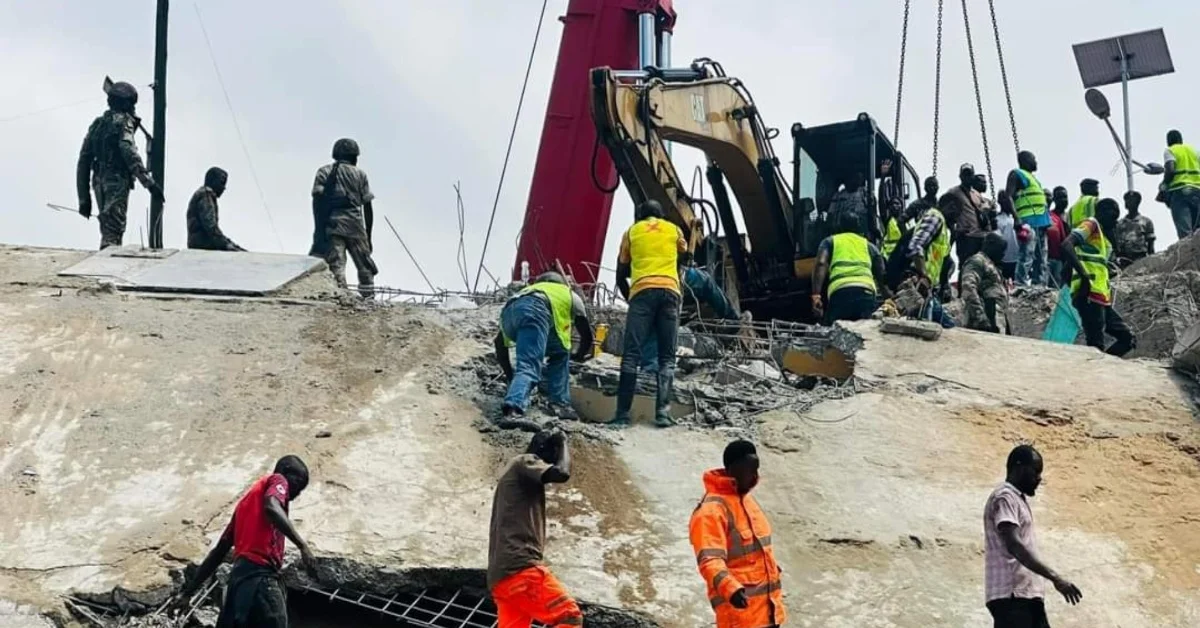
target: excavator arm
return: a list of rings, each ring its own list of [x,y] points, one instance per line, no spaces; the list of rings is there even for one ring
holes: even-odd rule
[[[669,218],[684,230],[693,249],[704,235],[704,223],[697,219],[696,206],[711,204],[688,196],[666,149],[666,141],[694,147],[704,152],[709,161],[708,176],[716,202],[715,209],[725,235],[724,244],[737,276],[737,294],[743,298],[767,293],[795,282],[796,236],[790,191],[784,182],[769,140],[774,132],[765,126],[749,94],[739,80],[724,76],[717,63],[698,62],[688,69],[652,72],[620,72],[604,67],[591,71],[592,115],[600,141],[609,150],[620,176],[635,203],[656,198],[667,209]],[[744,246],[727,192],[731,191],[737,200],[750,249]]]

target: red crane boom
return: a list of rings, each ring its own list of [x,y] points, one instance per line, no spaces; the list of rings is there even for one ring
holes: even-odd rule
[[[670,41],[676,17],[672,0],[570,0],[566,15],[560,18],[564,27],[512,278],[520,279],[522,262],[529,262],[531,276],[560,267],[584,284],[595,283],[604,248],[613,195],[619,179],[609,153],[598,145],[596,131],[589,112],[589,70],[603,66],[632,69],[670,66]]]

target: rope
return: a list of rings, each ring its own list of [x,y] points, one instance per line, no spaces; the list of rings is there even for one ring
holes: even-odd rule
[[[499,201],[511,155],[519,121],[524,101],[545,15],[549,0],[544,0],[539,16],[528,61],[523,83],[514,118],[506,152],[494,200],[479,264],[472,291],[477,290],[493,228]]]
[[[1000,33],[995,9],[994,0],[989,0],[989,7],[994,35],[1006,101],[1014,145],[1015,150],[1018,154],[1021,151],[1018,136],[1013,105],[1002,47]]]
[[[285,250],[282,240],[275,226],[271,212],[266,199],[265,194],[239,124],[238,119],[227,90],[208,34],[201,16],[200,10],[197,4],[193,5],[220,88],[221,87],[233,124],[251,173],[252,179],[256,187],[271,229],[277,241],[281,253]]]
[[[905,0],[903,12],[903,20],[901,44],[899,64],[899,72],[896,105],[894,132],[892,139],[895,147],[899,149],[899,136],[901,119],[902,99],[904,83],[906,58],[911,0]]]
[[[459,237],[456,261],[460,276],[464,283],[464,289],[470,292],[470,284],[465,242],[465,206],[462,198],[460,182],[456,182],[453,187],[456,197],[456,208],[458,220]]]
[[[989,189],[995,198],[995,184],[983,108],[975,54],[974,50],[967,4],[967,0],[961,0],[965,30],[973,81],[985,160],[987,170]]]
[[[943,35],[944,0],[938,0],[937,9],[936,63],[933,132],[932,176],[936,179],[938,171],[939,143],[940,117],[940,106],[942,63]]]
[[[385,221],[403,248],[406,253],[410,258],[426,283],[432,293],[438,293],[439,291],[432,283],[421,266],[387,216],[384,216]]]

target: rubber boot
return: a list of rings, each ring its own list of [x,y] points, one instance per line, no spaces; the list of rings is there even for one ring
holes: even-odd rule
[[[673,426],[675,423],[670,411],[671,394],[673,386],[673,368],[669,367],[662,367],[657,374],[656,406],[655,425],[660,428]]]
[[[621,371],[618,385],[616,414],[610,425],[619,427],[631,425],[631,409],[637,386],[637,374]]]

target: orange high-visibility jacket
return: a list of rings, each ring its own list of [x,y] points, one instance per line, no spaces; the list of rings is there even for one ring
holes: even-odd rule
[[[690,540],[696,554],[699,570],[706,583],[708,597],[716,615],[718,628],[761,628],[784,624],[786,613],[783,603],[780,576],[781,572],[773,552],[770,526],[764,513],[751,495],[738,495],[735,482],[723,469],[714,469],[704,473],[705,496],[692,515],[689,528]],[[729,601],[738,590],[744,590],[749,604],[746,609],[737,609]]]

